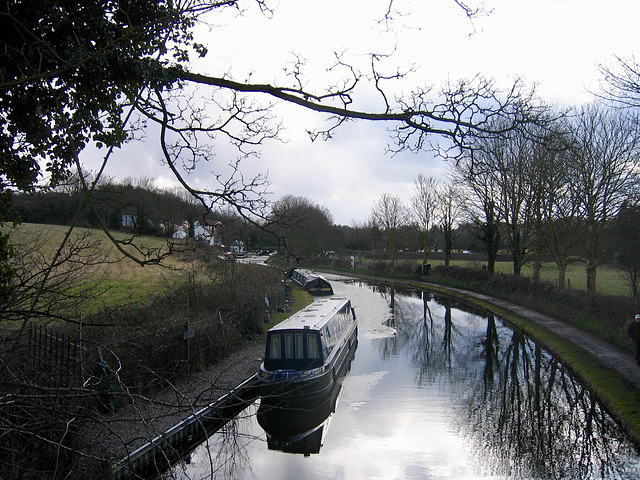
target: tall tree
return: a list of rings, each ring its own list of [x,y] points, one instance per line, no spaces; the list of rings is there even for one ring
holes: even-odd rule
[[[609,251],[609,247],[606,242],[607,230],[626,199],[637,191],[638,181],[638,166],[640,162],[640,124],[637,114],[620,110],[610,110],[599,104],[591,104],[582,108],[573,121],[572,126],[573,137],[571,147],[567,152],[567,166],[569,170],[569,180],[568,187],[580,218],[580,235],[581,245],[587,260],[587,290],[596,292],[596,277],[597,267],[602,263]]]
[[[485,245],[487,256],[487,270],[490,274],[495,272],[495,266],[501,239],[501,226],[498,207],[499,197],[495,176],[488,170],[476,167],[475,156],[470,155],[456,163],[452,173],[455,180],[462,189],[462,194],[465,199],[464,203],[466,214],[479,232],[478,237]]]
[[[372,209],[371,216],[372,223],[383,231],[387,240],[391,256],[391,262],[393,267],[395,267],[397,254],[399,246],[399,234],[402,227],[406,226],[409,216],[407,209],[398,195],[386,193],[382,193]]]
[[[631,294],[637,303],[640,302],[640,255],[637,254],[640,252],[640,207],[626,202],[622,207],[615,221],[615,225],[614,232],[616,240],[616,253],[617,259],[624,272],[629,288]]]
[[[433,176],[426,176],[419,174],[414,183],[414,192],[411,198],[411,202],[413,217],[419,230],[422,239],[423,257],[423,263],[428,263],[428,259],[429,253],[434,243],[435,235],[434,229],[438,196],[437,194],[438,182]]]
[[[274,203],[269,221],[272,223],[285,251],[291,255],[305,257],[318,256],[324,250],[332,250],[335,244],[337,232],[333,224],[333,217],[326,208],[318,205],[305,197],[290,195],[285,195]]]
[[[460,222],[460,218],[463,208],[463,199],[460,188],[450,182],[449,184],[441,184],[437,194],[438,198],[436,210],[436,217],[441,229],[444,240],[445,266],[449,266],[453,249],[453,244],[456,225]]]
[[[489,161],[497,176],[500,194],[500,205],[501,220],[504,221],[512,257],[514,274],[520,275],[522,267],[526,261],[532,245],[533,233],[533,179],[531,165],[533,157],[533,142],[520,132],[506,134],[490,147]]]
[[[535,204],[536,240],[536,252],[541,252],[543,243],[545,250],[552,258],[558,268],[557,287],[565,288],[567,268],[579,244],[577,206],[570,193],[568,186],[571,181],[570,170],[565,162],[566,158],[564,154],[568,146],[569,136],[567,126],[561,122],[555,131],[549,132],[535,148],[533,184]],[[535,253],[538,258],[541,253]]]

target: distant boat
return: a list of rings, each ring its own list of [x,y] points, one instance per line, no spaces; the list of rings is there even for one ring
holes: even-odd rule
[[[294,269],[292,273],[291,278],[305,290],[314,295],[333,295],[333,290],[331,284],[322,276],[308,270]]]
[[[259,369],[257,377],[261,396],[279,396],[282,401],[290,400],[294,401],[319,395],[326,395],[333,387],[336,379],[349,355],[357,347],[357,324],[350,300],[339,297],[318,299],[318,300],[269,330],[267,336],[264,360]]]

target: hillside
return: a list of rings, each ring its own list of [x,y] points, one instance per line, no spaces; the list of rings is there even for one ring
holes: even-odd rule
[[[82,249],[82,255],[91,255],[90,277],[86,281],[97,282],[96,294],[87,305],[87,311],[94,311],[102,307],[140,301],[148,297],[148,295],[167,285],[168,281],[194,270],[198,264],[197,257],[193,251],[187,251],[184,244],[175,244],[180,252],[163,258],[160,264],[141,265],[118,250],[113,243],[102,230],[78,228],[73,230],[66,242],[67,246],[81,244],[87,247]],[[27,223],[18,226],[12,233],[11,240],[16,247],[16,257],[24,256],[39,266],[52,261],[69,230],[67,226],[32,224]],[[111,234],[117,239],[126,243],[120,246],[125,252],[138,258],[150,260],[169,253],[169,245],[165,239],[145,236],[135,237],[125,233],[115,232]]]

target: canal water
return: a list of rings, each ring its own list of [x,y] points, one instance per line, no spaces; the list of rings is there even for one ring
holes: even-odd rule
[[[329,402],[297,411],[266,410],[260,399],[195,450],[188,460],[176,466],[165,478],[198,479],[492,479],[640,479],[640,456],[627,434],[594,396],[562,364],[532,340],[509,327],[502,320],[445,297],[419,291],[400,290],[337,276],[328,276],[336,294],[350,298],[359,323],[358,346],[349,368]],[[289,429],[290,443],[281,441],[282,431]]]

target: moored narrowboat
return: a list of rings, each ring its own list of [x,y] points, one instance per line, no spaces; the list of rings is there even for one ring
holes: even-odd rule
[[[357,324],[354,312],[348,299],[340,297],[321,298],[269,330],[267,335],[264,360],[257,375],[262,395],[285,395],[291,398],[299,398],[325,394],[330,391],[346,359],[357,344]]]
[[[314,295],[333,295],[334,293],[331,285],[323,276],[308,270],[298,269],[294,269],[290,277],[305,290]]]

